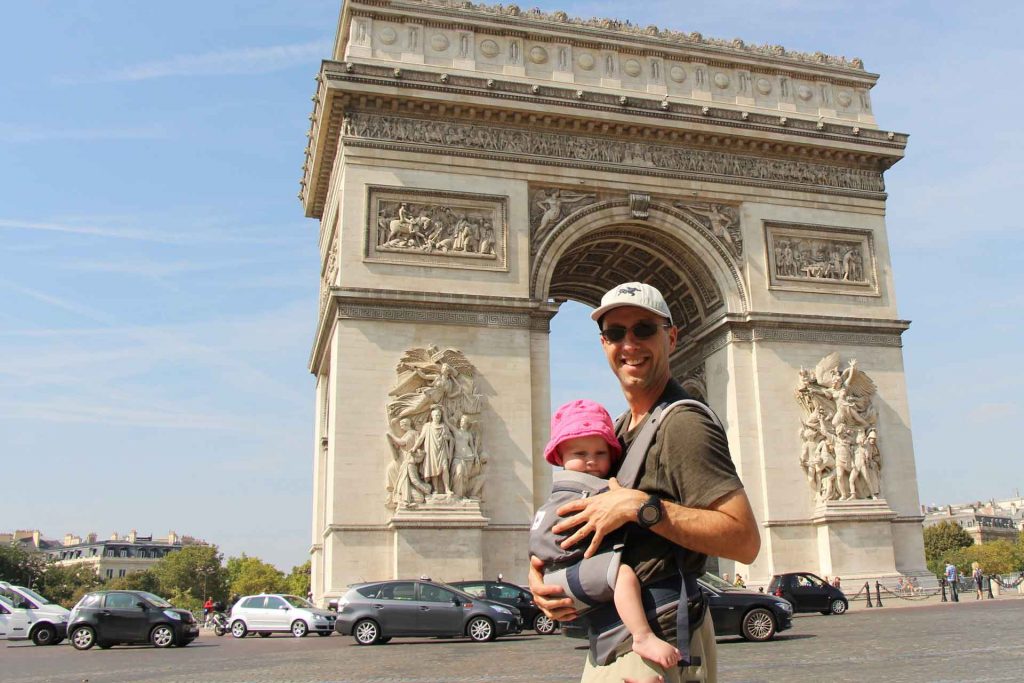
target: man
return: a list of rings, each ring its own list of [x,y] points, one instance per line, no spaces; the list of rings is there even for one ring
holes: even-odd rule
[[[958,591],[958,571],[956,566],[951,562],[947,562],[945,569],[945,579],[950,588],[950,598],[952,602],[959,602]]]
[[[691,617],[690,667],[665,670],[647,662],[631,651],[628,640],[617,647],[614,661],[602,667],[589,656],[581,682],[656,680],[661,675],[666,683],[695,679],[715,681],[717,666],[713,626],[706,604],[700,620],[701,598],[693,579],[702,573],[707,554],[751,564],[759,551],[760,538],[750,505],[731,460],[725,434],[703,410],[688,406],[674,409],[661,424],[657,436],[648,449],[634,489],[621,488],[613,478],[608,493],[568,503],[557,511],[565,518],[554,531],[573,531],[562,545],[567,548],[593,535],[585,556],[592,556],[605,536],[626,524],[641,522],[641,507],[645,531],[632,525],[622,559],[633,567],[645,587],[671,581],[678,587],[680,572],[695,589],[688,590],[691,612],[697,610],[696,622]],[[603,350],[626,398],[629,411],[617,434],[627,450],[651,411],[659,405],[689,397],[671,376],[668,359],[676,344],[678,334],[663,296],[655,287],[640,283],[626,283],[608,291],[591,317],[598,322]],[[562,597],[561,587],[544,585],[541,561],[531,557],[530,586],[537,604],[549,617],[566,622],[577,617],[570,598]],[[675,639],[676,609],[659,614],[653,628],[671,642]]]

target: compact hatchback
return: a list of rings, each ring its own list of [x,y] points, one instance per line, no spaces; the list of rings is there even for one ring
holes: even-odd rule
[[[398,580],[354,585],[338,602],[338,616],[335,629],[342,635],[352,635],[359,645],[370,645],[389,642],[392,637],[467,636],[477,642],[491,641],[498,636],[519,633],[522,628],[522,619],[517,609],[475,597],[447,584],[425,580]]]
[[[51,602],[44,597],[28,588],[0,581],[0,630],[0,639],[30,639],[37,645],[50,645],[59,643],[65,638],[69,612],[66,608]]]
[[[264,638],[275,632],[291,633],[294,637],[304,637],[313,631],[321,636],[330,636],[334,629],[336,616],[333,612],[317,608],[305,599],[294,595],[278,594],[261,594],[240,598],[231,609],[229,622],[232,635],[239,639],[254,631]]]
[[[140,591],[100,591],[86,594],[71,611],[67,629],[71,643],[77,650],[87,650],[95,645],[103,649],[119,644],[150,643],[156,647],[165,648],[173,646],[184,647],[199,635],[199,626],[190,611],[182,609],[177,609],[164,599],[151,593]]]
[[[774,575],[769,583],[767,591],[772,594],[786,599],[792,604],[795,612],[819,612],[823,614],[844,614],[848,608],[848,600],[841,590],[832,586],[816,575],[808,572]]]
[[[485,599],[518,609],[522,616],[524,627],[530,627],[540,635],[551,635],[558,629],[558,622],[545,615],[535,604],[530,591],[514,584],[501,581],[480,580],[478,581],[456,581],[449,584],[473,596]]]

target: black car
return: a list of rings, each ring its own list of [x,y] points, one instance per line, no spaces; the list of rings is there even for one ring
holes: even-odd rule
[[[528,626],[541,635],[548,635],[554,633],[558,627],[558,622],[545,615],[535,604],[529,591],[517,585],[501,581],[478,580],[480,581],[456,581],[449,584],[471,595],[516,608],[521,612],[524,626]]]
[[[772,639],[777,633],[791,628],[792,607],[786,600],[776,596],[736,587],[711,574],[705,573],[696,581],[709,604],[716,637],[739,635],[750,641],[766,641]],[[586,639],[587,631],[572,622],[562,624],[563,633],[569,637]]]
[[[741,636],[747,640],[760,642],[772,639],[776,633],[789,629],[792,625],[791,618],[793,607],[787,600],[773,595],[733,586],[713,575],[706,573],[698,580],[698,584],[708,601],[715,629],[716,636]]]
[[[184,647],[199,635],[199,627],[190,611],[175,608],[165,600],[151,593],[140,591],[97,591],[84,596],[71,611],[67,629],[71,643],[76,649],[86,650],[95,645],[103,649],[119,644],[150,643],[157,647],[164,648],[172,646]]]
[[[808,572],[799,572],[774,575],[769,583],[767,591],[792,603],[795,612],[819,612],[823,614],[844,614],[848,608],[848,600],[841,590],[832,586],[816,575]]]
[[[467,636],[477,642],[491,641],[500,636],[519,633],[522,629],[522,618],[517,608],[478,598],[449,585],[424,579],[416,580],[393,580],[353,585],[339,600],[335,630],[342,635],[352,635],[359,645],[371,645],[388,642],[393,637],[448,637]]]

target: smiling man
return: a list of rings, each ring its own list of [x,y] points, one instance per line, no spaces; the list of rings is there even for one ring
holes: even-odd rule
[[[656,680],[659,675],[668,683],[684,680],[715,681],[717,670],[713,624],[696,582],[709,554],[750,564],[759,552],[760,538],[753,514],[730,456],[726,436],[718,421],[699,406],[681,405],[667,414],[643,457],[635,489],[619,487],[613,478],[609,492],[569,503],[557,511],[565,519],[553,529],[557,532],[574,530],[562,545],[567,548],[593,535],[585,555],[592,556],[606,535],[629,523],[623,561],[632,566],[650,597],[679,587],[681,574],[687,597],[690,667],[666,670],[639,657],[631,649],[628,636],[614,647],[614,660],[602,665],[589,655],[582,679],[584,683]],[[678,333],[663,295],[651,285],[634,282],[616,286],[606,293],[591,317],[598,323],[602,347],[630,408],[617,427],[617,434],[626,452],[655,408],[690,397],[671,376],[669,358],[676,345]],[[554,619],[567,622],[577,617],[570,599],[563,597],[561,588],[543,584],[542,563],[532,557],[529,583],[538,606]],[[670,642],[676,641],[677,608],[660,611],[650,624],[655,633]],[[590,617],[591,651],[602,633],[599,622],[615,622],[614,613]]]

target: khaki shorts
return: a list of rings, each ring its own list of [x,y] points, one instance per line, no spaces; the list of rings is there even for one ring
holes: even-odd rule
[[[691,636],[690,646],[691,658],[700,658],[699,665],[683,668],[675,667],[667,671],[657,665],[644,660],[634,652],[630,652],[605,666],[595,666],[588,657],[580,683],[620,683],[628,677],[643,683],[655,676],[661,675],[666,683],[717,683],[717,654],[714,627],[709,610],[706,608],[702,624]]]

